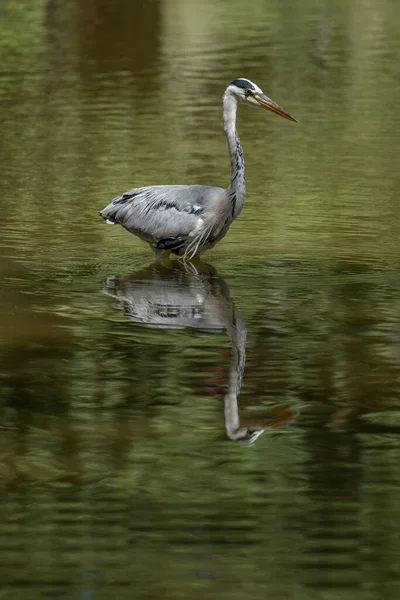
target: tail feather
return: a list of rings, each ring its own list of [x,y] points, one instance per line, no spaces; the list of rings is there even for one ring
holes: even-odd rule
[[[105,210],[99,212],[99,215],[105,220],[107,224],[117,224],[113,216],[106,213]]]

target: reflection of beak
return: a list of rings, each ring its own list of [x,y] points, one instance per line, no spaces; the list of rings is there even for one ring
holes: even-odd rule
[[[263,94],[254,93],[253,96],[260,106],[264,108],[268,109],[277,114],[293,122],[297,122],[295,118],[294,118],[287,112],[281,107],[272,100]]]

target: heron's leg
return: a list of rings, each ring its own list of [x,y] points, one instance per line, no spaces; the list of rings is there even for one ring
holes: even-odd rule
[[[151,246],[155,254],[155,262],[158,263],[168,263],[169,261],[170,251],[161,249],[159,249],[155,246]]]
[[[187,274],[188,273],[192,273],[190,274],[198,275],[198,271],[196,267],[191,261],[187,262],[188,261],[184,261],[180,264],[182,264]]]
[[[198,275],[198,271],[194,263],[196,262],[200,262],[197,257],[191,258],[186,258],[184,253],[183,255],[178,256],[178,261],[183,267],[187,273],[191,273],[197,275]]]

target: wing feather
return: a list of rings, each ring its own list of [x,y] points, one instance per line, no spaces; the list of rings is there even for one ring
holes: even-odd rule
[[[148,241],[155,241],[166,238],[188,236],[194,232],[199,225],[209,202],[218,194],[224,191],[219,187],[194,185],[192,186],[155,186],[140,188],[134,188],[115,198],[99,213],[102,217],[110,222],[120,224],[129,231]]]

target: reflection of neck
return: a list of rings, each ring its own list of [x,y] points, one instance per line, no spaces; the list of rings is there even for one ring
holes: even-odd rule
[[[232,361],[229,373],[229,388],[224,400],[224,408],[225,426],[228,437],[232,440],[248,439],[248,433],[247,428],[240,428],[239,412],[237,399],[240,393],[243,372],[245,365],[245,348],[247,331],[244,323],[236,313],[234,307],[232,307],[232,317],[230,325],[227,328],[227,332],[232,344]]]
[[[233,95],[227,91],[223,97],[223,115],[224,129],[227,136],[231,167],[231,181],[228,190],[232,207],[232,219],[236,218],[242,210],[246,193],[246,186],[244,160],[242,148],[239,137],[236,130],[236,122],[237,102]]]

